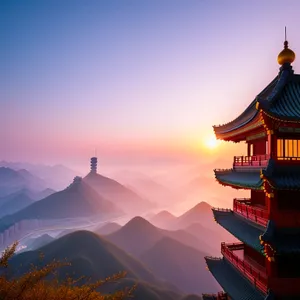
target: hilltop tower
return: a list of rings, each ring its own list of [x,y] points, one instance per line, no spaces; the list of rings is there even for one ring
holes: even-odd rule
[[[291,64],[295,59],[295,53],[288,48],[288,42],[284,41],[284,49],[278,56],[278,62],[281,66],[278,74],[264,90],[258,94],[242,114],[232,121],[224,125],[214,126],[216,137],[221,140],[237,142],[245,142],[247,146],[247,156],[235,156],[232,169],[214,170],[216,179],[222,185],[250,191],[250,197],[246,199],[233,199],[233,209],[223,209],[213,208],[214,220],[242,242],[231,244],[221,243],[222,258],[206,257],[207,267],[225,291],[218,294],[204,294],[202,299],[267,300],[300,299],[300,75],[295,75]]]
[[[90,161],[90,168],[91,166],[90,172],[96,174],[97,172],[97,157],[92,157]]]

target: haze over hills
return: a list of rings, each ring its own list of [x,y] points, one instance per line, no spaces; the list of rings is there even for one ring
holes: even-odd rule
[[[118,224],[113,222],[109,222],[104,225],[101,225],[94,229],[93,232],[99,235],[108,235],[114,232],[115,232],[121,228],[122,228],[122,226]]]
[[[23,189],[28,189],[34,191],[40,191],[46,189],[47,187],[45,182],[39,178],[31,174],[26,170],[19,170],[17,171],[7,167],[0,167],[0,196],[3,197]]]
[[[216,282],[207,276],[205,260],[202,258],[207,255],[207,254],[195,249],[195,248],[187,246],[169,237],[164,237],[155,244],[155,245],[141,255],[141,260],[156,274],[160,277],[172,283],[182,290],[187,293],[199,293],[213,291],[217,292],[220,288]]]
[[[144,262],[153,272],[156,276],[170,282],[175,285],[180,289],[187,293],[197,293],[202,292],[206,286],[208,291],[216,291],[221,288],[210,278],[207,279],[204,257],[213,251],[210,247],[204,240],[200,241],[197,237],[183,230],[171,231],[164,230],[156,227],[141,217],[136,217],[131,220],[119,230],[104,237],[128,253]]]
[[[175,193],[170,189],[159,183],[150,177],[140,172],[136,172],[125,170],[114,175],[117,180],[126,186],[131,187],[131,189],[153,202],[157,203],[161,206],[173,204],[180,200],[180,196],[176,193]]]
[[[134,192],[124,186],[118,182],[112,179],[96,173],[91,172],[86,176],[85,176],[83,180],[99,193],[99,194],[113,202],[125,212],[131,214],[139,213],[148,210],[149,208],[153,208],[154,204],[145,199],[142,198]]]
[[[16,192],[0,199],[0,203],[2,203],[0,206],[0,218],[6,215],[15,213],[16,212],[20,210],[33,203],[34,201],[31,197],[30,198],[26,192],[20,191],[21,192]]]
[[[215,255],[219,254],[220,250],[220,242],[225,241],[230,242],[234,242],[237,240],[235,238],[220,226],[217,225],[214,220],[211,208],[212,208],[208,203],[204,202],[200,202],[188,211],[177,217],[173,215],[166,211],[163,211],[150,218],[151,223],[159,227],[164,228],[170,230],[178,230],[180,229],[191,234],[196,237],[197,237],[198,241],[202,243],[207,246],[210,251],[210,255]]]
[[[78,172],[70,169],[60,164],[51,166],[39,164],[35,164],[19,162],[14,162],[0,161],[0,167],[7,167],[16,170],[25,169],[33,175],[40,178],[45,182],[46,186],[55,190],[61,190],[65,188],[72,180],[75,176],[82,175]]]
[[[114,245],[106,240],[90,232],[84,231],[77,231],[54,241],[42,247],[37,251],[28,251],[15,256],[11,261],[12,271],[21,274],[28,270],[32,263],[39,266],[45,265],[54,259],[64,261],[67,257],[67,261],[71,263],[71,266],[64,267],[59,270],[59,279],[65,279],[69,274],[73,274],[73,278],[84,276],[94,281],[106,277],[124,270],[127,270],[127,277],[115,286],[110,286],[105,289],[107,292],[118,288],[123,285],[127,286],[131,286],[136,283],[139,285],[134,299],[164,300],[169,299],[180,300],[185,295],[174,286],[155,277],[143,264]],[[44,255],[44,260],[40,261],[39,254],[41,251]]]
[[[160,228],[168,229],[169,228],[176,222],[177,218],[176,216],[165,210],[162,211],[149,218],[149,221],[156,226]]]
[[[212,207],[206,202],[200,202],[190,209],[181,215],[176,217],[167,211],[162,211],[157,214],[150,219],[150,222],[158,226],[165,228],[174,230],[175,229],[183,229],[196,222],[201,223],[211,222],[213,216],[211,211]]]
[[[0,229],[5,237],[4,230],[14,226],[14,230],[18,232],[18,224],[23,220],[47,220],[46,227],[42,227],[44,223],[39,222],[30,229],[34,236],[41,235],[36,238],[26,238],[22,244],[28,247],[22,250],[22,257],[25,261],[23,272],[28,264],[38,262],[30,256],[42,247],[48,254],[52,244],[62,240],[56,246],[58,250],[53,251],[53,258],[59,259],[60,252],[64,254],[69,253],[72,260],[75,264],[71,271],[80,276],[85,274],[99,280],[100,272],[103,276],[105,270],[114,271],[106,266],[99,270],[94,269],[99,265],[95,262],[96,256],[83,247],[98,247],[94,242],[81,245],[90,240],[91,235],[77,234],[76,227],[62,225],[71,220],[95,220],[95,216],[99,222],[103,218],[107,223],[98,226],[93,231],[99,235],[105,236],[105,239],[98,237],[104,244],[108,243],[120,251],[114,258],[118,263],[112,261],[109,255],[104,254],[104,259],[116,266],[123,266],[122,258],[124,253],[143,267],[144,272],[148,272],[146,277],[139,273],[131,275],[118,284],[119,288],[125,284],[133,284],[138,281],[137,299],[170,300],[181,300],[189,293],[215,292],[220,289],[211,278],[207,279],[204,259],[206,255],[219,255],[220,243],[225,235],[221,232],[222,228],[216,225],[213,219],[210,205],[205,202],[199,203],[189,210],[177,217],[166,210],[152,216],[155,206],[143,197],[139,197],[139,191],[151,187],[159,189],[154,181],[147,181],[142,183],[143,189],[134,188],[138,193],[114,180],[91,171],[85,178],[75,177],[73,183],[63,190],[56,192],[48,188],[33,191],[27,186],[10,195],[0,198],[0,209],[3,213],[3,217],[0,221]],[[132,215],[147,212],[149,219],[155,226],[141,217],[135,217],[122,226],[114,222],[114,218],[122,215],[123,211],[118,207],[124,207],[129,214],[119,220],[121,224]],[[35,177],[26,171],[18,171],[12,170],[16,177],[8,181],[11,186],[17,186],[19,178],[23,178],[27,182],[34,181]],[[62,224],[52,238],[45,230],[39,232],[40,228],[47,228],[51,222]],[[74,235],[76,241],[68,240],[69,246],[75,248],[73,253],[63,238]],[[124,265],[126,271],[131,272],[131,266]],[[46,195],[42,200],[34,201],[42,195]],[[12,242],[9,229],[9,243]],[[62,277],[68,273],[62,271]],[[107,271],[107,275],[115,273]],[[100,257],[102,252],[98,249]]]
[[[21,244],[27,247],[20,252],[29,251],[35,250],[44,246],[55,240],[56,239],[47,234],[44,234],[40,236],[35,238],[30,238],[25,241],[26,242]]]
[[[47,197],[55,192],[54,190],[48,188],[44,190],[35,192],[33,191],[28,190],[26,187],[13,193],[6,196],[0,197],[0,218],[6,215],[15,213],[16,212],[28,206],[36,201]]]
[[[15,223],[22,220],[35,219],[57,219],[72,218],[85,217],[97,215],[107,218],[110,216],[114,216],[121,215],[123,212],[112,203],[101,196],[80,178],[75,178],[73,183],[63,191],[57,192],[41,200],[35,202],[29,206],[14,214],[5,217],[0,220],[0,230],[2,231],[8,228]]]
[[[194,236],[189,233],[182,230],[170,231],[162,229],[156,227],[146,220],[141,217],[135,217],[120,229],[113,233],[106,236],[106,240],[107,239],[129,253],[139,258],[141,254],[146,251],[150,248],[161,239],[166,236],[183,243],[184,244],[195,248],[196,249],[205,249],[208,253],[210,249],[208,245],[200,241]]]

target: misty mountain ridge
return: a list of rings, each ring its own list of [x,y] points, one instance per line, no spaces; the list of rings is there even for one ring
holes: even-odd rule
[[[30,197],[29,197],[27,193],[23,192],[17,192],[15,193],[10,195],[1,199],[0,198],[0,203],[3,202],[0,206],[0,218],[6,215],[12,214],[26,207],[34,202],[36,202]]]
[[[26,188],[22,188],[22,189],[16,191],[9,195],[0,197],[0,218],[6,216],[4,215],[12,214],[28,206],[38,200],[45,198],[50,195],[54,193],[55,191],[51,189],[47,189],[40,191],[32,191]]]
[[[31,174],[27,170],[21,169],[23,170],[14,170],[10,168],[6,167],[0,167],[0,196],[3,197],[23,189],[28,189],[34,191],[40,191],[46,189],[47,187],[44,181],[37,177]]]
[[[120,229],[106,236],[106,240],[107,239],[129,253],[139,258],[142,253],[150,248],[157,242],[161,239],[166,236],[183,243],[184,244],[195,248],[196,249],[204,249],[208,252],[210,250],[208,245],[200,242],[198,238],[183,230],[170,231],[158,228],[153,225],[148,221],[140,217],[134,217]]]
[[[26,241],[21,244],[26,246],[27,247],[19,252],[20,253],[26,251],[31,251],[36,250],[46,245],[55,240],[56,239],[47,234],[44,234],[40,236],[35,238],[30,238],[26,239]]]
[[[142,198],[134,192],[124,186],[118,182],[112,179],[96,173],[91,172],[82,179],[102,196],[108,199],[120,207],[121,209],[130,214],[144,211],[154,206],[154,204],[145,199]]]
[[[223,241],[230,242],[234,242],[237,240],[224,229],[215,222],[213,216],[211,208],[212,208],[208,203],[204,202],[200,202],[189,210],[177,217],[174,216],[167,211],[163,211],[159,213],[150,219],[151,222],[158,227],[173,231],[174,230],[183,230],[188,233],[196,237],[200,244],[203,244],[208,250],[210,254],[216,255],[220,255],[220,243]]]
[[[177,217],[165,210],[164,210],[151,217],[149,220],[151,223],[160,228],[166,229],[170,228],[170,225],[175,223],[177,219]]]
[[[101,196],[87,184],[82,180],[74,181],[70,186],[63,190],[55,193],[41,200],[35,202],[12,215],[6,216],[0,220],[0,232],[17,222],[28,219],[58,219],[71,218],[86,217],[96,215],[105,217],[121,215],[123,212],[112,203]]]
[[[55,190],[61,190],[65,188],[72,179],[80,173],[60,164],[55,165],[51,166],[40,164],[34,164],[22,162],[11,162],[1,161],[0,166],[5,167],[12,168],[10,169],[16,170],[25,169],[33,175],[40,178],[45,182],[46,186],[51,188]]]
[[[122,226],[118,224],[113,222],[110,222],[103,225],[101,225],[96,228],[92,230],[93,232],[99,235],[108,235],[119,230]]]
[[[173,229],[171,230],[179,229],[183,229],[187,227],[193,223],[201,223],[213,220],[212,208],[213,207],[206,202],[202,201],[181,215],[177,217],[165,210],[160,212],[151,218],[150,220],[153,224],[158,226],[162,226],[167,229]]]
[[[54,241],[42,247],[35,251],[29,251],[16,255],[11,261],[12,271],[18,275],[22,274],[27,271],[32,263],[38,266],[46,265],[54,259],[62,261],[66,259],[72,265],[58,269],[59,279],[63,280],[71,274],[74,279],[85,275],[86,279],[90,278],[92,282],[112,275],[122,271],[127,271],[127,277],[116,284],[104,285],[104,292],[110,292],[123,286],[131,286],[137,283],[137,289],[134,299],[140,300],[147,299],[152,300],[181,299],[185,296],[176,287],[155,277],[141,262],[130,256],[116,246],[104,239],[88,231],[77,231]],[[39,257],[41,251],[45,258],[41,261]]]
[[[152,178],[140,172],[137,172],[125,170],[114,175],[114,178],[116,178],[124,185],[129,187],[133,190],[138,194],[148,199],[153,202],[155,202],[161,205],[167,205],[172,204],[180,200],[177,193],[175,193],[170,189],[160,183],[159,183]]]
[[[187,293],[196,293],[200,294],[205,291],[212,291],[216,292],[221,289],[218,284],[211,278],[207,277],[206,266],[204,258],[207,254],[186,245],[169,237],[162,237],[156,244],[141,255],[141,261],[145,263],[150,269],[155,274],[161,278],[166,280],[172,283],[182,290]]]
[[[110,292],[137,284],[137,288],[134,294],[134,299],[141,300],[179,300],[188,299],[195,296],[181,291],[180,288],[165,280],[159,276],[152,273],[145,264],[133,257],[105,239],[100,237],[93,233],[86,231],[76,231],[53,241],[48,242],[47,244],[33,251],[27,251],[19,254],[13,257],[10,263],[11,267],[11,272],[19,276],[28,270],[32,264],[40,267],[49,263],[54,260],[63,261],[67,260],[72,265],[58,269],[58,276],[60,280],[63,280],[71,274],[73,278],[83,277],[90,278],[92,282],[119,272],[125,270],[127,273],[126,278],[119,281],[115,284],[111,284],[100,289],[102,292]],[[40,253],[43,253],[44,259],[40,260]],[[192,299],[202,299],[199,297]],[[45,235],[46,239],[50,238]],[[44,236],[37,238],[38,240]],[[81,283],[85,283],[84,279]]]

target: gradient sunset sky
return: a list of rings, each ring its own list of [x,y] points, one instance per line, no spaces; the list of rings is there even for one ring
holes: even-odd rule
[[[74,164],[84,162],[93,154],[96,146],[101,160],[106,162],[157,161],[183,161],[200,157],[210,151],[205,145],[212,134],[212,126],[228,122],[240,114],[255,97],[278,73],[277,55],[283,47],[285,25],[287,29],[290,46],[296,53],[300,53],[300,1],[282,1],[144,0],[108,0],[82,1],[70,0],[4,1],[0,0],[0,160]],[[240,146],[226,143],[211,152],[216,158],[228,150],[227,155],[242,154]],[[300,59],[295,59],[294,68],[296,73],[300,73]]]

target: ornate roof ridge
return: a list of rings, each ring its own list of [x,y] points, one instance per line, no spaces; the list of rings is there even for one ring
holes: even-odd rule
[[[288,83],[291,78],[291,75],[293,75],[293,71],[292,67],[288,64],[287,65],[283,65],[280,70],[279,74],[277,77],[277,82],[271,93],[265,98],[262,98],[258,97],[256,106],[257,110],[261,109],[264,110],[268,110],[272,104],[276,101],[287,83]]]
[[[253,121],[258,114],[260,110],[265,113],[271,116],[277,117],[280,119],[280,115],[276,115],[277,100],[281,99],[283,91],[288,84],[292,82],[297,85],[300,84],[300,74],[294,74],[294,71],[292,67],[289,63],[284,63],[286,64],[282,65],[277,76],[262,90],[242,113],[238,117],[231,121],[227,123],[220,125],[214,125],[213,128],[216,135],[223,135],[231,132],[239,128],[241,128]],[[292,94],[295,101],[300,104],[300,97],[298,94],[294,94],[295,92],[291,86],[287,92],[289,94],[284,97],[291,97]],[[289,111],[283,111],[287,115],[287,119],[296,120],[300,121],[299,115],[300,113],[300,107],[295,116]],[[300,91],[300,87],[296,87],[297,91],[296,92]],[[275,113],[271,110],[275,106]]]
[[[214,125],[213,128],[216,134],[229,132],[235,129],[243,126],[247,124],[253,120],[256,116],[258,112],[256,108],[256,104],[258,100],[267,94],[277,81],[278,79],[278,75],[262,90],[248,106],[238,117],[231,121],[227,123],[220,125]],[[239,123],[238,126],[237,126],[233,128],[229,126],[233,125],[236,122],[240,121],[244,118],[247,120]],[[226,128],[229,127],[231,128]]]

